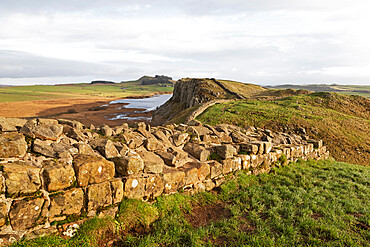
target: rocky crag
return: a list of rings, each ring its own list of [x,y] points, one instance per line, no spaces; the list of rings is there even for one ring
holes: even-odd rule
[[[195,107],[212,100],[219,99],[232,99],[237,97],[233,94],[231,94],[211,79],[206,79],[186,78],[178,81],[175,86],[172,97],[163,105],[156,110],[153,115],[152,123],[157,125],[162,124],[166,122],[174,117],[178,114],[186,109]]]
[[[252,174],[267,172],[272,168],[299,159],[326,159],[330,155],[320,141],[310,140],[308,136],[290,135],[252,127],[244,128],[223,124],[216,126],[203,125],[195,120],[187,124],[173,124],[155,127],[140,123],[130,128],[127,124],[112,128],[105,126],[97,129],[93,126],[87,127],[78,122],[68,120],[34,119],[30,120],[3,118],[0,121],[0,240],[2,244],[8,244],[24,237],[31,238],[58,231],[57,223],[75,216],[115,216],[120,202],[126,198],[132,198],[150,201],[163,194],[171,194],[180,191],[193,193],[210,190],[222,184],[226,175],[243,169]]]
[[[304,90],[272,90],[256,85],[232,81],[201,78],[185,78],[177,81],[174,88],[173,95],[166,103],[161,106],[153,113],[152,124],[155,125],[160,125],[165,123],[178,122],[182,122],[191,120],[202,112],[208,107],[214,104],[227,101],[253,99],[266,100],[277,99],[294,95],[305,94],[311,93],[310,91]]]

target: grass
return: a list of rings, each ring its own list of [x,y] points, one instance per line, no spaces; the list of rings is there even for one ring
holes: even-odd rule
[[[173,87],[162,87],[157,84],[149,85],[141,85],[135,82],[131,82],[127,83],[108,85],[75,84],[65,85],[45,85],[23,86],[0,88],[0,103],[7,102],[55,99],[59,98],[98,97],[113,97],[113,98],[137,95],[142,95],[154,92],[172,92]]]
[[[370,94],[370,90],[368,90],[369,92],[351,92],[353,91],[345,92],[347,91],[340,92],[341,94],[350,95],[357,95],[368,98],[370,99]]]
[[[135,232],[123,231],[117,228],[112,229],[111,224],[115,220],[94,219],[84,224],[76,237],[64,241],[56,235],[18,243],[12,246],[102,246],[113,238],[119,239],[118,243],[122,246],[257,246],[368,246],[370,239],[369,227],[370,223],[370,189],[369,185],[370,177],[370,168],[361,166],[331,161],[309,161],[304,162],[292,163],[283,167],[273,169],[271,173],[250,176],[244,171],[238,172],[234,178],[222,185],[218,193],[212,192],[200,193],[194,196],[188,196],[184,194],[177,194],[159,197],[157,201],[151,205],[134,200],[124,201],[120,208],[121,213],[134,214],[137,221],[129,225],[141,224],[146,225],[158,216],[158,219],[145,232]],[[115,225],[125,222],[125,218],[117,217]]]
[[[334,84],[330,85],[324,84],[313,84],[309,85],[283,85],[271,87],[274,88],[285,89],[289,88],[298,89],[304,89],[317,92],[324,91],[333,92],[337,92],[342,94],[351,95],[357,95],[365,97],[370,98],[370,86],[360,85],[338,85]]]
[[[220,123],[227,123],[237,125],[241,127],[254,126],[277,131],[290,131],[294,133],[300,127],[305,128],[311,138],[318,139],[323,139],[335,159],[351,163],[369,165],[370,155],[370,104],[368,99],[357,96],[346,96],[333,93],[313,93],[313,94],[288,97],[279,100],[269,101],[247,100],[215,105],[207,109],[204,113],[196,118],[202,122],[212,125],[216,125]]]
[[[247,98],[257,93],[259,93],[268,90],[260,86],[252,84],[242,83],[233,81],[225,80],[216,80],[221,83],[225,86],[225,87],[231,91],[236,92],[240,95],[241,95]]]

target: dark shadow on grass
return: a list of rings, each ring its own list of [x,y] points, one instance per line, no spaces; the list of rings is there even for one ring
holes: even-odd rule
[[[209,224],[225,219],[231,218],[232,215],[230,210],[226,208],[224,203],[220,202],[221,203],[214,204],[202,205],[198,205],[194,206],[191,212],[191,213],[185,215],[185,216],[187,220],[192,226],[196,228],[209,225]]]

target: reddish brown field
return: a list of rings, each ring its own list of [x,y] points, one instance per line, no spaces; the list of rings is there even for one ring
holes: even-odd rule
[[[127,120],[107,120],[113,117],[118,113],[130,113],[138,110],[139,109],[125,108],[121,109],[125,104],[114,104],[108,105],[109,101],[117,100],[113,98],[100,98],[91,98],[85,99],[77,98],[59,99],[21,102],[16,102],[0,103],[0,116],[7,117],[14,117],[25,118],[38,117],[43,118],[66,119],[77,120],[88,126],[92,124],[98,127],[106,124],[112,126],[120,125],[125,122],[131,122]],[[145,113],[136,113],[131,116],[137,116],[152,117],[150,112]],[[101,106],[106,105],[108,106],[101,107]]]

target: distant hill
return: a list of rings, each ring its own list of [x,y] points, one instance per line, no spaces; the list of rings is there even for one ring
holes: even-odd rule
[[[115,84],[115,82],[102,80],[96,80],[94,81],[93,81],[89,84]]]
[[[323,84],[315,84],[303,85],[283,84],[285,85],[272,86],[268,86],[268,88],[275,89],[302,89],[317,92],[335,92],[350,95],[359,95],[365,97],[370,98],[370,86],[355,85],[351,85]]]
[[[134,82],[138,83],[142,85],[162,84],[174,84],[175,82],[171,77],[163,75],[159,75],[153,76],[155,77],[144,75],[146,76],[143,76],[137,80],[133,81],[127,81],[130,82]],[[121,83],[127,83],[123,81],[122,81]]]

